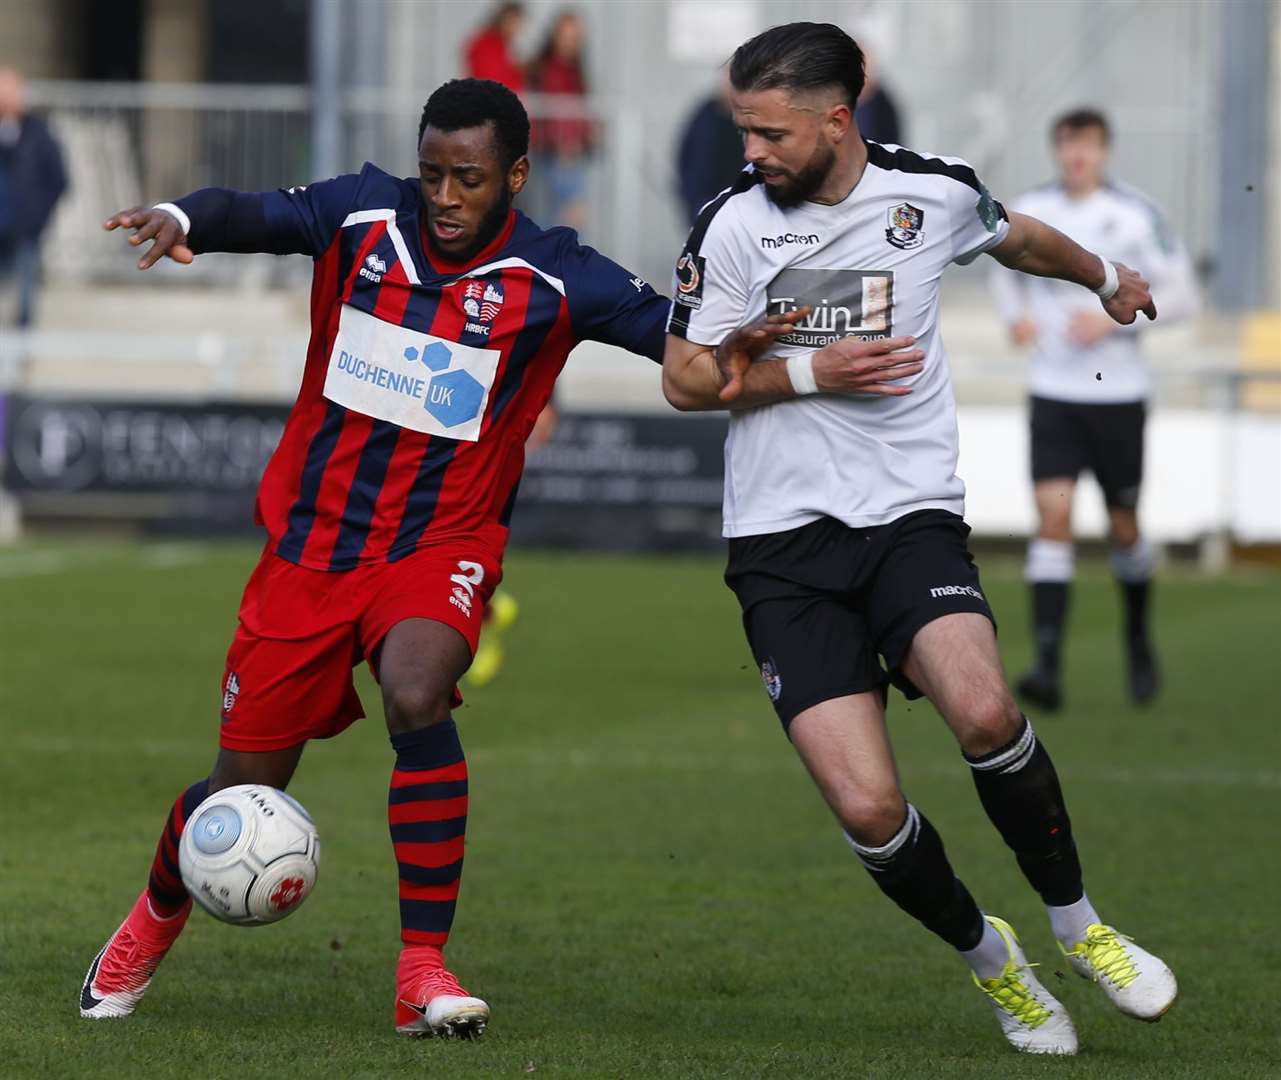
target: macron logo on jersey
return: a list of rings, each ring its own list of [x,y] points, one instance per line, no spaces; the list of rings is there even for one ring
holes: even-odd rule
[[[820,237],[816,234],[798,234],[789,232],[773,237],[761,237],[760,242],[763,249],[775,249],[790,245],[801,245],[808,246],[820,243]]]

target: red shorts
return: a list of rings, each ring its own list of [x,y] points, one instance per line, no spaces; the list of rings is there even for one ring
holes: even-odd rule
[[[398,562],[375,564],[337,573],[302,568],[266,550],[248,582],[239,612],[239,626],[228,654],[223,680],[220,746],[237,751],[267,751],[285,748],[310,739],[332,737],[365,714],[353,682],[353,668],[371,657],[392,626],[411,618],[426,618],[449,625],[463,635],[474,654],[487,604],[501,577],[501,561],[481,545],[454,544],[425,548]],[[455,689],[455,708],[463,698]]]

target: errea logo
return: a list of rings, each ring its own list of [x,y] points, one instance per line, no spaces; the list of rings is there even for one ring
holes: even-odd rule
[[[786,233],[773,237],[760,237],[761,246],[766,249],[774,249],[789,245],[797,244],[807,246],[820,243],[820,237],[816,234],[807,234]]]
[[[226,721],[235,705],[241,690],[237,672],[233,670],[229,673],[225,683],[222,706],[222,719]]]
[[[383,273],[386,273],[387,267],[384,261],[375,253],[370,253],[364,261],[364,265],[359,269],[359,276],[367,279],[376,284],[381,282]]]
[[[929,590],[932,598],[938,598],[950,596],[967,595],[980,600],[984,599],[982,592],[970,585],[947,585],[938,587],[933,587]]]

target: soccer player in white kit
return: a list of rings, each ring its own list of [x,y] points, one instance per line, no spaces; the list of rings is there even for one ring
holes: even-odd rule
[[[1095,473],[1108,509],[1111,560],[1124,605],[1124,640],[1130,692],[1137,704],[1152,701],[1159,688],[1158,664],[1147,625],[1154,555],[1139,530],[1137,510],[1142,475],[1146,403],[1151,393],[1151,376],[1139,346],[1141,323],[1117,324],[1068,283],[1024,276],[995,263],[992,270],[992,292],[1015,345],[1031,347],[1028,379],[1031,402],[1031,466],[1039,528],[1028,547],[1025,574],[1031,590],[1037,661],[1015,686],[1027,702],[1051,711],[1061,706],[1060,653],[1074,569],[1071,516],[1077,476],[1086,468]],[[1060,179],[1015,199],[1012,209],[1038,218],[1091,249],[1135,267],[1149,280],[1164,322],[1191,313],[1197,304],[1194,276],[1186,249],[1173,237],[1159,209],[1139,191],[1107,179],[1110,131],[1105,115],[1083,108],[1058,117],[1050,131]]]
[[[796,23],[768,30],[737,49],[730,66],[734,116],[744,135],[747,170],[702,211],[680,256],[664,366],[664,392],[680,410],[729,408],[724,519],[730,550],[726,580],[740,600],[747,636],[778,716],[857,855],[884,893],[961,953],[1011,1045],[1028,1053],[1072,1054],[1078,1045],[1067,1010],[1036,979],[1009,924],[982,911],[952,869],[938,833],[900,787],[885,720],[887,683],[933,702],[958,740],[986,812],[1048,908],[1051,925],[1071,967],[1097,983],[1123,1013],[1154,1021],[1174,1003],[1178,987],[1168,966],[1102,921],[1088,897],[1053,762],[1011,697],[1002,672],[992,620],[966,541],[953,392],[937,324],[940,277],[947,266],[986,253],[1021,271],[1066,280],[1100,293],[1106,313],[1121,323],[1156,314],[1145,282],[1134,272],[1101,259],[1031,217],[1006,214],[965,162],[864,141],[851,115],[863,82],[863,56],[852,38],[833,25]]]

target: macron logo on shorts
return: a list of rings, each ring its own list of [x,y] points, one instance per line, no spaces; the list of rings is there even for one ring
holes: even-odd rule
[[[945,586],[933,587],[929,590],[932,598],[938,598],[961,595],[968,595],[980,600],[984,599],[982,592],[970,585],[946,585]]]

